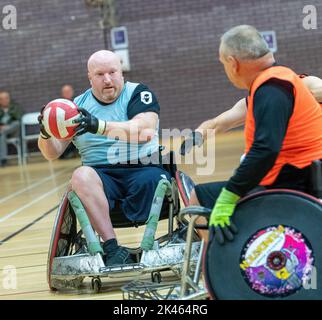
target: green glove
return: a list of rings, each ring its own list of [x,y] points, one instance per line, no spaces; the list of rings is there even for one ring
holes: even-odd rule
[[[223,188],[216,202],[211,214],[209,222],[209,228],[213,229],[215,234],[215,238],[220,244],[224,244],[224,237],[231,241],[234,239],[233,233],[237,233],[237,229],[235,225],[230,221],[230,218],[233,214],[238,201],[241,197],[234,193],[227,190],[227,189]]]

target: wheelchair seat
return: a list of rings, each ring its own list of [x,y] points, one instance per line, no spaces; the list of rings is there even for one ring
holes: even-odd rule
[[[127,219],[121,208],[120,201],[115,201],[115,207],[110,212],[110,217],[114,228],[119,228],[138,227],[144,225],[146,221],[145,220],[141,221],[132,221]],[[165,170],[169,173],[172,179],[173,188],[177,189],[176,177],[177,167],[175,161],[175,156],[173,150],[163,156],[160,152],[164,149],[161,145],[159,148],[159,159],[160,163]],[[180,203],[177,197],[174,199],[167,197],[165,197],[160,214],[160,220],[168,219],[169,217],[170,203],[174,205],[173,216],[175,216],[179,213],[180,209]],[[173,195],[176,195],[176,190],[174,190]]]
[[[113,208],[110,212],[110,217],[112,222],[113,228],[121,228],[138,227],[144,225],[146,221],[134,221],[128,220],[124,213],[123,212],[119,201],[115,201],[115,208]],[[169,217],[169,202],[168,198],[165,198],[160,214],[160,220],[168,219]],[[174,211],[177,213],[177,210]]]

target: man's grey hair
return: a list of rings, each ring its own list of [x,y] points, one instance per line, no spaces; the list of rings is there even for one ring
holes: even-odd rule
[[[221,49],[224,56],[233,56],[238,59],[243,60],[254,60],[260,58],[270,52],[270,51],[266,42],[257,29],[251,26],[247,25],[241,25],[232,28],[222,35],[221,40]]]

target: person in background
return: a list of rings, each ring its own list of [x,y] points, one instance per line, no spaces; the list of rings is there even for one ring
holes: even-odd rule
[[[19,134],[20,123],[21,115],[22,117],[22,112],[19,106],[11,100],[10,93],[4,90],[0,90],[0,166],[4,166],[7,161],[7,139],[10,137],[15,136]]]
[[[71,84],[66,84],[62,86],[61,91],[61,98],[73,101],[74,97],[74,89]],[[68,145],[68,146],[64,152],[59,158],[60,159],[68,159],[75,158],[78,154],[76,147],[72,143]]]
[[[66,84],[62,86],[61,91],[61,96],[63,99],[67,99],[72,101],[74,98],[74,91],[73,87],[69,84]]]

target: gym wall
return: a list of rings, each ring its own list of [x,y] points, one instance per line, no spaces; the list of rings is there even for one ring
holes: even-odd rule
[[[238,99],[248,94],[235,88],[227,80],[222,66],[218,60],[218,47],[221,34],[231,27],[240,24],[252,24],[260,30],[276,30],[278,50],[276,56],[278,63],[290,66],[298,73],[306,73],[322,77],[322,2],[318,0],[303,1],[267,0],[137,0],[116,0],[119,25],[125,25],[128,29],[131,70],[125,74],[126,79],[147,84],[157,95],[161,106],[161,127],[179,128],[194,127],[203,120],[214,116],[231,106]],[[104,48],[103,33],[99,26],[100,13],[98,9],[86,7],[84,0],[11,0],[9,3],[17,7],[17,30],[6,30],[0,27],[1,52],[0,57],[0,87],[9,90],[16,101],[21,104],[26,111],[37,111],[50,100],[59,96],[61,86],[65,83],[72,83],[78,95],[88,87],[86,63],[91,52]],[[314,30],[305,30],[302,25],[303,17],[303,7],[308,4],[316,5],[318,17],[318,28]]]

